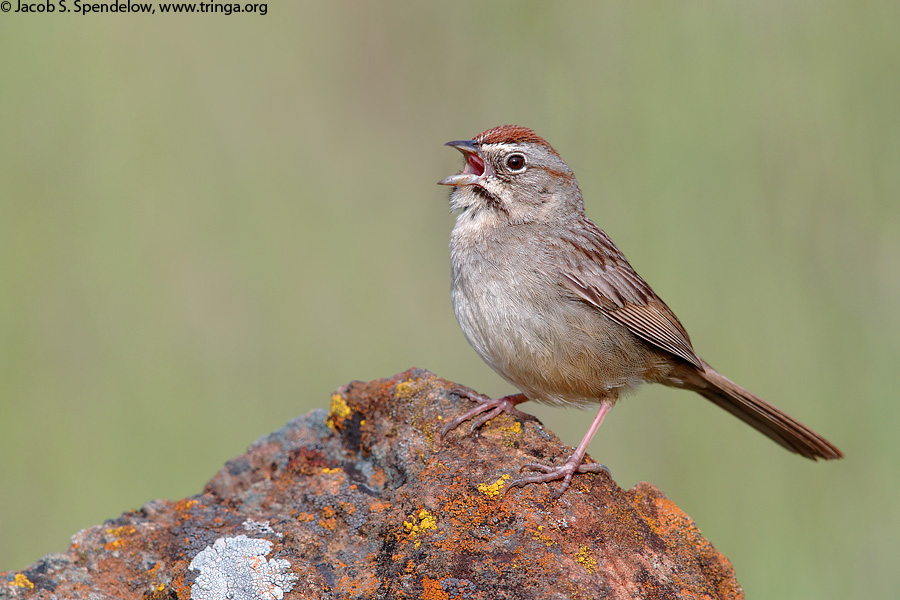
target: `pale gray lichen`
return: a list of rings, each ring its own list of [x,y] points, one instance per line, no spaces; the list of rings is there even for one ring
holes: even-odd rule
[[[271,541],[240,536],[230,538],[220,538],[196,555],[189,566],[190,570],[199,570],[200,573],[191,588],[191,600],[281,600],[294,586],[297,576],[289,571],[290,563],[283,559],[265,559],[273,546]]]
[[[275,531],[270,525],[268,520],[264,521],[257,521],[252,519],[248,519],[242,523],[242,527],[248,532],[266,535],[274,535],[282,539],[283,534]]]

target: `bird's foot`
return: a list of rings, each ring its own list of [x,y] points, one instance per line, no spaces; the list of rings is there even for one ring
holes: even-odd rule
[[[528,484],[535,483],[545,483],[562,480],[562,483],[552,495],[551,501],[561,497],[570,485],[574,473],[596,473],[605,472],[610,475],[608,467],[598,463],[582,463],[583,457],[576,454],[571,455],[563,465],[554,467],[535,463],[523,465],[520,470],[540,471],[543,474],[524,477],[510,482],[503,490],[504,497],[511,487],[523,487]]]
[[[476,401],[478,406],[449,422],[443,429],[441,433],[442,438],[449,432],[468,420],[480,415],[473,423],[471,429],[473,433],[486,422],[504,412],[518,419],[527,420],[535,420],[532,416],[517,409],[516,405],[529,400],[524,394],[515,394],[496,399],[492,399],[488,397],[469,390],[458,389],[451,392],[461,397]]]

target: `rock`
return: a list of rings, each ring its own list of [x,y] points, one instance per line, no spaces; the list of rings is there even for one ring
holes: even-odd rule
[[[536,421],[519,422],[504,414],[487,423],[476,437],[464,425],[440,441],[442,422],[472,406],[452,393],[455,385],[416,368],[389,379],[350,383],[332,395],[330,412],[315,410],[252,444],[247,453],[225,464],[200,494],[176,502],[156,500],[106,523],[78,532],[66,553],[46,556],[23,571],[0,573],[0,598],[158,599],[359,598],[405,599],[556,598],[743,598],[730,562],[705,539],[690,518],[651,484],[642,483],[624,492],[606,475],[576,475],[572,486],[558,501],[549,500],[555,486],[530,485],[502,496],[497,492],[520,465],[534,460],[559,464],[571,451]]]

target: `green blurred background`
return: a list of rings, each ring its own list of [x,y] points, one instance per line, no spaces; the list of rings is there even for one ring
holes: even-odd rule
[[[459,153],[441,145],[505,122],[530,126],[550,141],[573,167],[585,193],[588,215],[602,225],[687,326],[701,355],[728,375],[825,434],[848,454],[845,461],[818,465],[793,456],[698,396],[663,388],[645,388],[618,405],[589,450],[625,488],[650,480],[683,508],[733,564],[750,598],[886,597],[895,593],[900,523],[900,402],[900,113],[900,4],[874,1],[848,2],[738,3],[282,3],[262,15],[100,16],[0,14],[0,570],[19,569],[46,553],[64,551],[71,534],[159,497],[176,499],[198,492],[221,464],[296,415],[327,405],[331,391],[349,380],[380,378],[417,365],[495,396],[513,391],[469,349],[453,318],[448,291],[448,190],[434,183],[461,168]],[[528,408],[574,446],[590,414],[533,406]]]

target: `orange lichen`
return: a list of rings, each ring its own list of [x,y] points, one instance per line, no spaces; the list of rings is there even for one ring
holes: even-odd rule
[[[645,484],[639,484],[632,490],[635,498],[635,506],[652,531],[665,541],[672,554],[699,555],[705,560],[710,569],[714,565],[722,576],[718,581],[717,589],[719,597],[730,599],[743,598],[742,590],[732,586],[734,574],[733,567],[728,559],[716,550],[703,535],[692,519],[673,502],[658,492],[652,493],[655,489]],[[673,582],[676,586],[681,582],[677,576]],[[693,596],[699,599],[703,596]]]
[[[441,581],[439,580],[424,577],[422,581],[423,591],[422,596],[422,600],[449,600],[450,596],[442,589]]]
[[[125,545],[125,540],[118,539],[113,541],[109,542],[104,545],[105,550],[110,551],[116,550],[120,548]]]
[[[359,572],[356,574],[355,578],[345,574],[338,579],[335,589],[340,597],[373,597],[381,586],[382,582],[374,573],[374,567],[372,570]]]
[[[152,568],[146,570],[145,572],[146,580],[151,581],[157,579],[160,570],[162,566],[162,562],[157,561]],[[156,592],[162,592],[165,588],[165,584],[159,582],[154,588]]]
[[[169,586],[175,593],[175,597],[180,598],[190,598],[190,587],[185,579],[185,573],[187,572],[187,568],[185,568],[181,571],[173,571],[175,575],[169,585]]]
[[[469,530],[474,526],[484,524],[486,519],[495,515],[497,509],[495,505],[484,500],[481,496],[469,495],[460,495],[447,500],[443,508],[443,514],[453,520],[452,529],[463,531]]]
[[[370,481],[373,486],[380,487],[384,486],[387,480],[387,475],[383,469],[379,468],[375,468],[371,477],[370,476]]]
[[[336,511],[332,508],[327,506],[323,508],[323,517],[325,518],[319,520],[318,523],[321,527],[331,530],[335,530],[337,526],[337,521],[335,517]]]
[[[106,534],[117,538],[105,544],[105,549],[109,551],[120,549],[128,542],[127,538],[131,536],[136,532],[136,527],[128,525],[115,528],[106,529]]]
[[[200,504],[198,500],[194,499],[184,499],[175,503],[174,509],[178,516],[182,520],[187,520],[195,517],[198,520],[202,520],[202,515],[195,515],[190,512],[192,508]]]
[[[481,494],[461,494],[446,498],[440,511],[441,521],[441,535],[433,537],[430,541],[440,551],[450,553],[460,553],[477,555],[484,552],[491,545],[492,541],[469,535],[473,529],[485,526],[491,527],[498,517],[498,512],[503,510],[502,505]],[[494,566],[485,564],[484,569],[493,570]],[[448,486],[459,486],[458,482]],[[501,575],[501,570],[497,570],[497,574]]]
[[[644,516],[654,533],[666,537],[676,534],[682,534],[686,531],[700,533],[693,520],[689,517],[673,502],[667,498],[647,495],[639,492],[638,499],[649,500],[656,509],[655,513],[648,513],[644,511]]]

